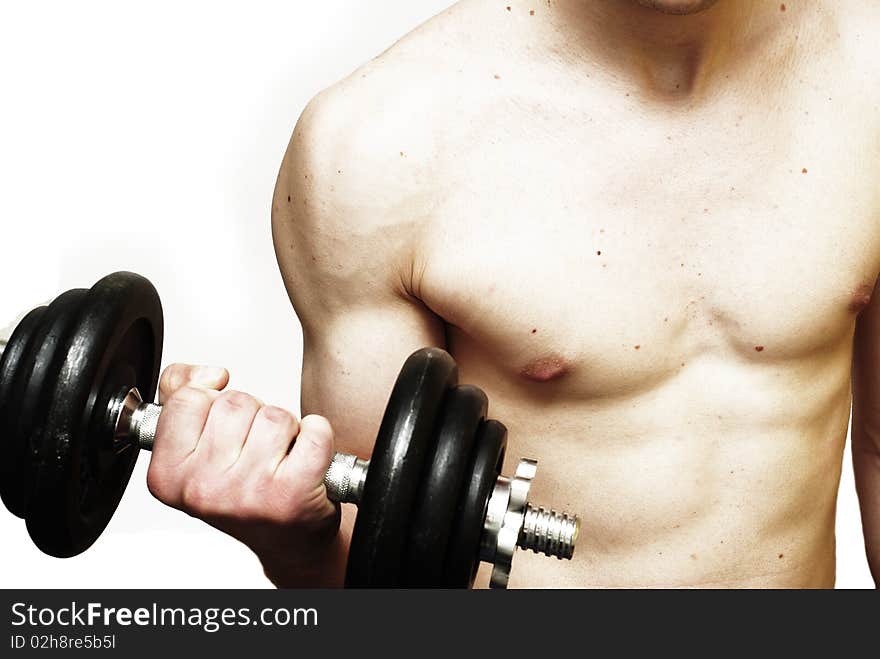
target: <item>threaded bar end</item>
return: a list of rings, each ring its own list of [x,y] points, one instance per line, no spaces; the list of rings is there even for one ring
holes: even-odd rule
[[[527,504],[524,521],[517,544],[520,548],[560,559],[572,559],[579,531],[579,519],[575,516]]]

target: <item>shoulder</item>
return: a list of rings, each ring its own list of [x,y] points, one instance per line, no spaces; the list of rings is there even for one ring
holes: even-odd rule
[[[491,82],[493,68],[488,59],[501,56],[496,48],[484,45],[478,36],[485,31],[487,3],[470,1],[458,3],[414,30],[380,55],[313,98],[305,108],[294,131],[282,169],[296,170],[302,180],[311,180],[310,187],[319,194],[342,196],[341,203],[399,204],[401,195],[424,193],[432,187],[432,174],[437,172],[466,133],[468,117],[479,111],[479,87]]]
[[[461,89],[455,85],[466,58],[464,50],[469,37],[466,19],[458,5],[413,31],[375,59],[316,96],[305,107],[293,133],[278,176],[272,207],[273,238],[285,281],[322,276],[324,282],[348,278],[356,282],[400,281],[399,273],[411,269],[412,245],[435,195],[442,193],[443,177],[438,171],[449,154],[449,127],[457,124],[456,103],[461,103]]]
[[[376,58],[311,99],[301,114],[286,152],[276,186],[272,210],[276,240],[292,234],[301,246],[327,239],[339,245],[341,237],[383,238],[382,245],[371,246],[386,251],[407,244],[432,205],[432,196],[442,194],[456,150],[466,136],[476,94],[471,91],[492,78],[490,65],[480,63],[479,49],[488,50],[476,37],[486,3],[463,1],[413,31]],[[354,252],[371,241],[346,240],[345,251]]]

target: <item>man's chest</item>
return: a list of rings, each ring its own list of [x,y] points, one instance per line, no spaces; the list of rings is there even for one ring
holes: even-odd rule
[[[564,370],[589,362],[593,382],[626,386],[679,366],[696,354],[715,353],[747,359],[775,360],[796,358],[839,345],[849,336],[857,313],[867,302],[880,268],[880,219],[877,192],[868,175],[871,152],[854,128],[826,129],[830,115],[817,108],[795,121],[791,111],[774,127],[733,110],[716,118],[732,124],[712,127],[644,122],[634,125],[585,122],[581,132],[547,124],[515,134],[505,125],[488,126],[479,147],[463,159],[424,233],[421,248],[425,268],[421,288],[424,301],[447,322],[511,372],[536,380],[552,378]]]

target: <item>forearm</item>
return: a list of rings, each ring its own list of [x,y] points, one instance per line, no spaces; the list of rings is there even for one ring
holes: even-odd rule
[[[320,546],[309,552],[267,551],[258,553],[266,576],[277,588],[341,588],[344,584],[346,565],[354,518],[353,511],[348,510],[349,506],[344,506],[342,521],[339,532],[328,544]]]
[[[862,430],[853,427],[853,463],[857,490],[860,506],[866,552],[870,569],[876,585],[880,588],[880,448],[878,448],[880,437],[871,438]]]

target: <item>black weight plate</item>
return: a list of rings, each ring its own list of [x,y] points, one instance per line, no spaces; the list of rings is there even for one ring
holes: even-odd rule
[[[479,563],[480,540],[487,509],[487,505],[503,463],[506,447],[507,429],[502,423],[489,419],[481,427],[478,433],[469,469],[470,478],[464,485],[448,548],[444,573],[444,582],[447,587],[467,588],[473,585]]]
[[[92,287],[83,301],[78,323],[69,334],[49,397],[50,402],[39,436],[41,442],[35,489],[28,507],[27,524],[31,537],[43,552],[58,557],[73,556],[87,549],[103,531],[116,509],[129,479],[139,452],[131,448],[121,452],[114,449],[108,409],[110,400],[125,388],[137,387],[145,400],[153,401],[158,381],[163,335],[163,315],[158,293],[149,281],[135,274],[120,272],[104,278]]]
[[[18,423],[20,416],[20,407],[17,403],[16,389],[25,371],[24,364],[33,345],[36,333],[47,306],[32,309],[18,324],[10,337],[0,362],[0,497],[9,511],[20,518],[25,516],[27,493],[30,489],[31,473],[27,438],[18,433]]]
[[[11,419],[11,443],[26,452],[19,464],[26,469],[19,479],[19,484],[23,486],[18,492],[14,504],[21,515],[27,518],[31,496],[35,486],[35,453],[37,446],[36,429],[45,413],[47,398],[46,390],[53,380],[52,367],[58,355],[59,346],[67,332],[76,319],[80,304],[85,294],[85,289],[76,289],[61,294],[42,312],[38,323],[32,332],[12,383],[12,395],[8,412],[16,418]]]
[[[416,352],[406,360],[394,386],[379,430],[353,531],[347,566],[346,585],[350,587],[400,587],[403,579],[403,561],[411,514],[416,499],[426,457],[435,436],[437,422],[447,390],[456,385],[457,367],[450,355],[441,349],[427,348]]]
[[[418,588],[443,587],[444,559],[463,484],[465,482],[476,435],[487,412],[488,399],[481,389],[467,385],[461,385],[450,390],[443,408],[436,440],[428,456],[412,519],[406,553],[406,586]]]
[[[17,393],[18,421],[19,436],[25,438],[29,446],[31,467],[35,467],[40,443],[37,436],[50,401],[48,391],[54,383],[55,375],[65,339],[71,328],[76,322],[81,303],[87,291],[83,289],[73,289],[60,294],[47,308],[35,333],[31,352],[26,356],[23,375],[19,380]]]

